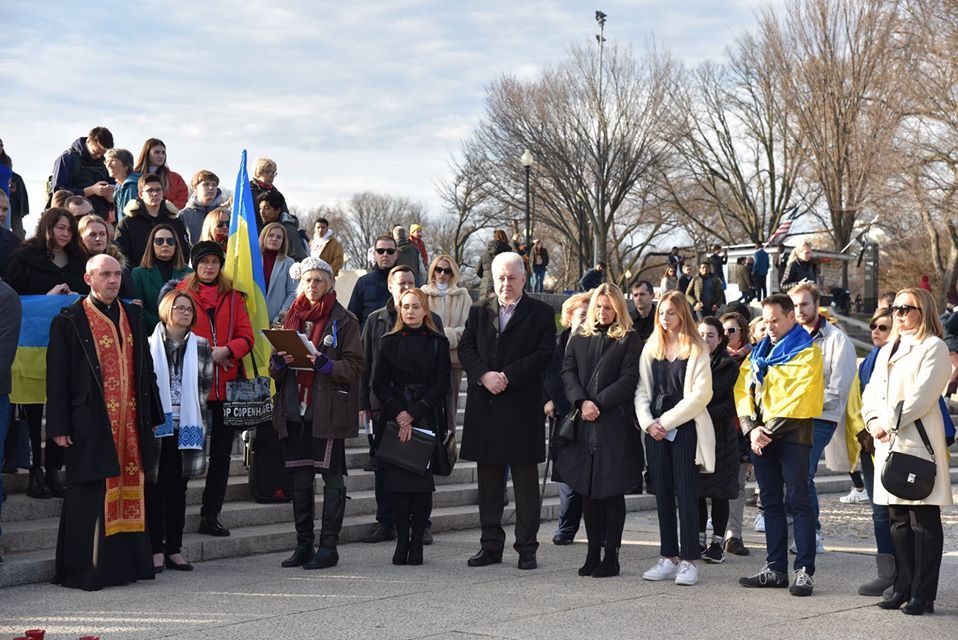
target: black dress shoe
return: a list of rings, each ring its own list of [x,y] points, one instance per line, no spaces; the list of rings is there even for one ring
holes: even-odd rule
[[[532,570],[537,568],[536,556],[535,552],[520,552],[517,566],[521,570]]]
[[[226,537],[230,536],[230,531],[224,527],[217,516],[203,516],[198,529],[198,533],[210,535],[218,537]]]
[[[909,600],[909,594],[901,592],[894,592],[891,596],[877,604],[881,609],[891,610],[898,609]]]
[[[188,563],[189,562],[180,564],[174,562],[168,555],[165,559],[165,566],[171,570],[180,571],[186,572],[193,571],[194,568],[192,564]]]
[[[478,567],[487,566],[493,564],[497,564],[502,562],[502,554],[500,553],[496,554],[485,549],[481,549],[480,551],[468,559],[467,564],[471,567]]]
[[[933,601],[927,601],[916,598],[912,598],[901,609],[904,614],[909,615],[921,615],[927,612],[930,613],[934,613]]]
[[[396,533],[395,528],[389,527],[385,527],[384,525],[377,523],[374,529],[366,536],[361,540],[365,543],[377,543],[387,541],[391,541],[396,539]]]
[[[559,546],[571,545],[573,542],[573,538],[562,535],[557,533],[553,536],[552,541],[553,544]]]
[[[422,545],[427,546],[434,544],[434,539],[430,529],[428,528],[423,531],[423,538]]]

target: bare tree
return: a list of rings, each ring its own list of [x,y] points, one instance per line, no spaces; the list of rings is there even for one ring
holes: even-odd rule
[[[647,209],[627,207],[637,183],[650,177],[665,148],[667,87],[672,70],[671,60],[653,52],[638,60],[622,46],[609,46],[602,70],[602,94],[599,90],[598,53],[592,48],[574,47],[567,58],[531,82],[505,76],[488,88],[486,114],[476,133],[476,143],[488,181],[490,194],[513,212],[514,221],[524,216],[524,175],[518,159],[527,148],[537,160],[533,170],[536,222],[557,231],[567,242],[580,244],[580,254],[587,262],[591,254],[608,261],[615,228],[624,212],[644,213]],[[614,272],[622,270],[615,253],[610,264]]]
[[[769,8],[762,13],[758,38],[778,72],[781,93],[789,116],[789,128],[794,139],[801,141],[810,176],[819,185],[828,210],[821,218],[837,249],[843,247],[853,238],[856,223],[866,208],[874,202],[893,137],[904,112],[907,93],[901,90],[907,68],[908,42],[903,42],[898,0],[793,0],[782,13]]]
[[[779,89],[779,69],[771,62],[768,50],[750,34],[745,34],[728,51],[726,62],[720,64],[708,62],[680,76],[673,93],[676,134],[672,141],[675,152],[670,166],[662,168],[661,179],[691,235],[703,235],[705,242],[717,240],[730,244],[745,241],[764,242],[778,226],[784,213],[801,197],[796,191],[800,183],[801,135],[789,135],[788,118]]]

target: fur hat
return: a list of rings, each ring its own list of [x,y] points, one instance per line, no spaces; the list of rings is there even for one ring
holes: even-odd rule
[[[206,240],[199,242],[192,247],[191,252],[191,264],[195,267],[204,256],[214,255],[220,260],[221,266],[225,263],[225,255],[220,244],[213,241]]]
[[[289,270],[289,277],[299,281],[304,273],[309,271],[318,270],[324,271],[328,273],[331,279],[333,279],[333,272],[331,266],[326,262],[316,257],[308,256],[298,263],[293,264]]]

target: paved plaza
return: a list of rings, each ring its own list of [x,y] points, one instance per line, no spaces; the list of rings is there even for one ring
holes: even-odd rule
[[[106,639],[345,639],[484,638],[488,639],[677,638],[819,638],[852,639],[953,638],[958,634],[958,508],[945,510],[946,544],[936,614],[916,618],[875,608],[876,599],[856,595],[857,585],[873,576],[874,564],[868,505],[840,506],[837,493],[822,499],[828,553],[819,557],[814,596],[807,598],[792,597],[784,590],[756,591],[738,587],[737,578],[763,566],[762,535],[748,532],[745,543],[754,550],[750,557],[729,557],[724,565],[700,565],[700,583],[692,588],[644,581],[640,575],[657,556],[657,528],[654,510],[628,514],[622,558],[623,576],[610,579],[579,578],[575,573],[585,554],[584,542],[560,548],[547,543],[555,524],[543,523],[538,571],[518,571],[516,554],[507,550],[503,564],[485,568],[468,568],[464,560],[478,548],[478,530],[438,533],[422,567],[391,566],[392,543],[343,545],[338,568],[313,572],[278,567],[285,554],[272,554],[200,563],[192,574],[165,572],[152,582],[88,593],[41,584],[0,589],[0,638],[13,638],[27,628],[46,627],[48,640],[73,639],[88,633]],[[755,509],[747,510],[749,524]]]

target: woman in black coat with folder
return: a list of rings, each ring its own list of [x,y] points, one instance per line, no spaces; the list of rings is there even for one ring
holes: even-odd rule
[[[425,293],[418,289],[409,289],[401,295],[397,309],[397,321],[393,331],[383,336],[380,353],[372,379],[372,390],[385,409],[385,417],[398,425],[399,449],[411,439],[413,428],[429,431],[442,437],[446,426],[444,404],[450,381],[450,365],[448,339],[433,325]],[[397,535],[397,543],[392,562],[397,565],[408,564],[418,565],[423,563],[423,536],[432,506],[432,493],[435,487],[431,468],[427,468],[422,476],[389,463],[381,456],[377,458],[385,475],[385,488],[391,495]],[[394,435],[386,432],[384,438]]]

